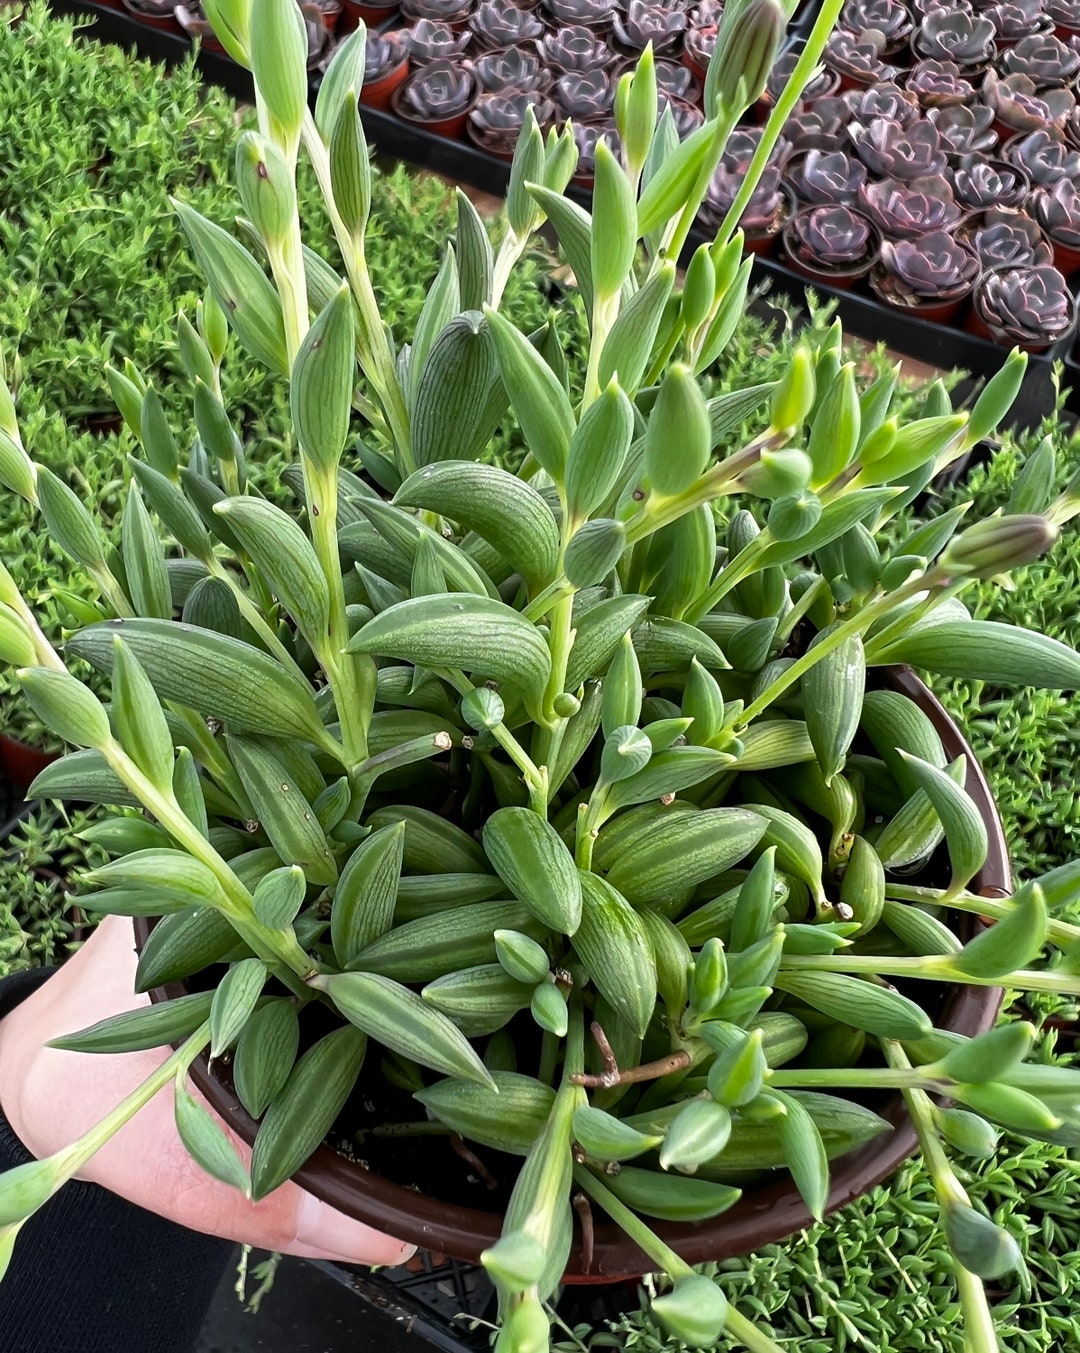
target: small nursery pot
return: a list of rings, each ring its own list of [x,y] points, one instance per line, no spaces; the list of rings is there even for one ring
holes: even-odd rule
[[[402,121],[448,139],[459,139],[463,137],[469,114],[479,98],[479,81],[469,73],[471,91],[466,102],[452,113],[446,116],[426,118],[418,115],[410,109],[405,101],[410,82],[427,74],[439,63],[433,62],[402,81],[394,90],[390,99],[391,109]]]
[[[1003,326],[994,322],[988,313],[984,301],[984,293],[996,274],[1003,274],[1013,270],[1004,268],[991,270],[981,277],[975,288],[965,325],[968,331],[983,339],[1004,346],[1016,346],[1025,352],[1034,354],[1046,351],[1075,332],[1078,318],[1078,304],[1075,296],[1070,296],[1070,320],[1066,328],[1046,337],[1036,337],[1015,323]]]
[[[165,31],[179,33],[183,31],[172,10],[167,14],[149,12],[140,7],[134,0],[123,0],[124,9],[142,24]]]
[[[409,1242],[473,1263],[499,1237],[503,1215],[435,1198],[388,1180],[323,1144],[296,1173],[296,1182],[319,1198],[358,1220]],[[737,1205],[714,1219],[699,1223],[658,1223],[656,1232],[689,1263],[723,1261],[779,1241],[812,1224],[812,1218],[787,1172],[763,1186],[747,1188]],[[941,737],[948,761],[966,755],[969,764],[968,789],[990,838],[987,860],[971,887],[989,897],[1006,896],[1012,886],[1004,833],[987,782],[956,724],[919,678],[908,667],[883,670],[882,682],[917,701]],[[826,1212],[831,1214],[887,1179],[917,1148],[916,1136],[899,1091],[891,1091],[874,1104],[875,1110],[892,1125],[892,1133],[834,1160]],[[575,1242],[564,1276],[567,1282],[607,1283],[637,1277],[656,1266],[616,1228],[597,1214],[592,1263],[586,1271],[580,1239]],[[946,989],[937,1026],[970,1037],[992,1027],[1003,995],[999,989],[961,986]],[[216,1113],[248,1143],[253,1142],[258,1125],[242,1108],[232,1086],[227,1059],[217,1059],[210,1071],[203,1056],[192,1065],[191,1076]],[[150,992],[155,1002],[185,995],[185,986],[178,982]],[[135,919],[137,944],[143,945],[153,922]]]
[[[388,5],[374,5],[357,3],[357,0],[341,0],[341,14],[336,27],[343,32],[355,31],[361,21],[368,27],[378,27],[396,15],[400,9],[397,0]]]
[[[782,231],[782,240],[785,258],[789,267],[808,280],[840,290],[850,290],[856,282],[866,276],[880,257],[880,235],[873,223],[867,222],[871,233],[867,253],[861,261],[843,266],[829,265],[798,251],[797,221],[817,208],[802,208],[797,215],[786,222]]]
[[[407,55],[403,55],[399,63],[387,73],[370,83],[365,81],[360,94],[360,101],[363,105],[382,110],[389,110],[394,93],[409,75],[409,59]]]

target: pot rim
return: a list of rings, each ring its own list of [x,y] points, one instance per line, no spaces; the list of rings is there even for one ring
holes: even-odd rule
[[[500,1236],[502,1215],[450,1204],[385,1180],[322,1144],[292,1178],[324,1202],[375,1228],[428,1249],[473,1262]],[[786,1171],[764,1188],[746,1191],[732,1209],[702,1223],[655,1223],[655,1231],[689,1263],[723,1261],[780,1241],[812,1225],[814,1220]],[[973,882],[973,890],[989,897],[1007,896],[1012,890],[1012,877],[1003,827],[985,775],[958,726],[918,675],[908,666],[881,669],[888,686],[916,700],[941,737],[949,761],[966,754],[969,767],[968,790],[988,831],[987,859]],[[830,1215],[886,1180],[916,1151],[917,1137],[898,1091],[877,1111],[894,1127],[890,1137],[876,1139],[832,1162],[825,1215]],[[564,1279],[569,1282],[606,1282],[636,1278],[656,1267],[614,1224],[597,1220],[591,1268],[585,1273],[580,1238],[576,1236]],[[1004,994],[1000,988],[950,986],[938,1027],[973,1037],[993,1026]],[[204,1053],[191,1067],[192,1079],[217,1114],[250,1146],[259,1126],[239,1104],[224,1066],[209,1073]],[[174,999],[186,993],[178,981],[150,991],[152,1002]],[[148,918],[135,918],[136,940],[141,947],[152,926]]]

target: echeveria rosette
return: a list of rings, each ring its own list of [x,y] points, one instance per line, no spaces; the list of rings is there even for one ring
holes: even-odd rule
[[[883,83],[846,91],[840,98],[848,113],[847,120],[863,124],[867,124],[878,118],[888,118],[905,128],[920,117],[920,106],[915,94],[893,82],[889,81]]]
[[[929,176],[911,181],[884,179],[863,185],[858,196],[859,207],[888,240],[914,239],[934,231],[952,231],[962,218],[962,209],[955,200],[949,182],[943,176]]]
[[[1063,123],[1063,132],[1068,144],[1080,152],[1080,106],[1071,111]]]
[[[884,60],[885,37],[871,29],[856,35],[837,28],[830,38],[823,56],[824,65],[842,77],[866,84],[895,78],[896,70]]]
[[[1053,266],[1012,267],[988,271],[979,282],[975,299],[976,310],[997,343],[1046,347],[1067,335],[1075,324],[1076,303],[1062,274]]]
[[[469,18],[469,26],[481,43],[492,49],[503,49],[534,41],[544,34],[544,25],[535,12],[518,7],[509,0],[483,0]]]
[[[775,231],[781,225],[788,203],[783,187],[779,165],[769,162],[739,222],[748,237]],[[723,161],[715,173],[707,191],[703,210],[707,219],[722,220],[734,202],[742,185],[744,174],[742,167],[731,167]]]
[[[689,10],[689,22],[692,27],[718,26],[722,18],[724,10],[724,0],[699,0],[698,4]]]
[[[1045,0],[1045,7],[1047,15],[1058,28],[1069,32],[1080,33],[1080,0]]]
[[[868,178],[866,167],[860,160],[842,151],[831,152],[811,150],[787,168],[788,178],[798,197],[804,202],[814,205],[851,205]]]
[[[1000,77],[994,70],[988,70],[982,87],[985,100],[994,110],[997,119],[1015,131],[1024,132],[1063,126],[1077,104],[1068,89],[1055,88],[1039,90],[1028,76],[1018,73]]]
[[[998,144],[998,136],[992,129],[993,110],[980,104],[928,108],[926,117],[937,128],[943,149],[950,155],[964,155],[993,152]]]
[[[891,298],[909,306],[928,305],[948,302],[964,296],[970,291],[980,273],[979,260],[972,250],[958,241],[952,234],[940,230],[930,232],[913,239],[882,242],[881,262],[885,275],[884,284]]]
[[[1036,33],[1022,39],[1002,55],[1001,68],[1006,75],[1024,75],[1032,81],[1037,91],[1048,90],[1069,85],[1080,73],[1080,51],[1051,33]]]
[[[735,128],[727,139],[721,161],[729,168],[745,171],[759,148],[763,134],[763,128],[741,126]],[[783,137],[777,140],[770,156],[770,163],[783,167],[787,164],[792,152],[791,144]]]
[[[444,22],[459,23],[467,19],[475,7],[477,0],[401,0],[403,14],[409,19],[417,20],[423,18],[428,18]]]
[[[780,53],[774,63],[766,85],[766,97],[771,102],[775,102],[786,87],[790,80],[801,54],[801,47],[793,46]],[[819,70],[803,89],[802,102],[807,103],[831,95],[837,90],[838,78],[827,70]]]
[[[437,59],[453,60],[462,56],[471,44],[473,35],[468,31],[457,32],[447,23],[429,19],[419,19],[405,30],[405,41],[411,58],[417,64],[424,64]]]
[[[847,127],[851,117],[848,108],[842,97],[829,96],[812,102],[798,104],[785,125],[785,135],[793,151],[812,149],[832,150],[844,148],[848,144]]]
[[[959,233],[977,254],[984,269],[1021,266],[1050,266],[1053,262],[1053,251],[1037,222],[1025,213],[1013,210],[989,208],[970,224],[965,224]]]
[[[879,118],[866,125],[854,123],[849,127],[849,135],[860,157],[872,173],[878,176],[908,180],[943,173],[947,159],[936,125],[924,118],[905,127],[891,119]]]
[[[560,25],[579,26],[590,28],[605,28],[609,26],[616,10],[616,0],[543,0],[544,6],[556,23]]]
[[[1063,177],[1052,185],[1036,189],[1031,195],[1031,209],[1034,216],[1050,238],[1072,250],[1080,250],[1080,181]]]
[[[570,25],[547,33],[539,40],[538,47],[543,61],[555,71],[590,71],[598,67],[608,67],[615,61],[616,55],[608,45],[588,28],[578,25]]]
[[[1044,31],[1052,26],[1052,18],[1045,12],[1043,0],[1002,0],[984,10],[984,15],[993,23],[998,44],[1012,44],[1036,32]]]
[[[983,210],[992,206],[1021,207],[1029,195],[1030,184],[1026,174],[1017,166],[1001,160],[987,160],[977,156],[963,156],[950,172],[956,198],[970,210]]]
[[[1052,184],[1063,178],[1080,179],[1080,142],[1075,150],[1050,131],[1038,130],[1012,140],[1002,153],[1007,160],[1020,166],[1034,185],[1043,186]],[[1080,115],[1080,109],[1073,116]]]
[[[529,45],[523,45],[500,51],[484,53],[473,60],[473,69],[483,89],[487,92],[497,92],[506,90],[542,92],[548,89],[552,80],[551,73],[545,69],[535,48]]]
[[[408,57],[404,31],[398,30],[387,34],[368,33],[366,41],[365,50],[365,68],[364,81],[365,85],[372,85],[384,79],[401,65]]]
[[[481,94],[469,114],[469,126],[473,137],[483,145],[504,154],[512,153],[522,129],[528,108],[532,107],[538,124],[542,130],[555,122],[555,107],[552,101],[533,91],[506,89]]]
[[[843,205],[809,207],[799,212],[791,221],[785,231],[786,246],[800,262],[809,267],[826,271],[849,272],[869,265],[877,254],[879,243],[877,232],[871,222],[859,212]]]
[[[923,16],[940,11],[952,13],[962,12],[968,14],[974,14],[976,6],[969,0],[912,0],[912,6],[916,14]]]
[[[658,99],[658,113],[661,117],[666,109],[670,108],[674,124],[680,140],[684,140],[704,124],[705,118],[703,111],[695,105],[683,99],[660,95]]]
[[[995,27],[990,19],[961,11],[952,11],[941,9],[924,17],[913,40],[913,48],[918,55],[925,58],[953,61],[963,69],[979,70],[993,59],[995,51]]]
[[[639,53],[651,42],[656,55],[676,49],[689,21],[684,11],[644,0],[629,0],[625,15],[615,12],[612,18],[613,37],[629,53]]]
[[[597,143],[602,139],[616,155],[619,150],[619,135],[613,119],[604,119],[596,123],[576,122],[571,123],[574,138],[578,151],[578,160],[575,175],[578,180],[587,180],[593,178]]]
[[[441,122],[466,111],[476,96],[477,82],[473,74],[454,63],[446,61],[433,61],[412,74],[397,91],[396,97],[401,110],[413,119],[423,122]]]
[[[906,5],[899,0],[846,0],[838,22],[839,27],[853,34],[860,34],[872,29],[885,37],[885,51],[890,54],[902,49],[914,27],[914,21]]]
[[[614,103],[615,89],[611,76],[605,69],[600,68],[589,72],[570,71],[563,74],[556,81],[553,88],[554,98],[564,113],[572,118],[596,120],[602,118],[611,112]]]
[[[691,26],[684,35],[683,44],[685,56],[699,69],[706,70],[716,47],[718,35],[718,27],[714,24],[699,26]]]
[[[923,108],[971,105],[977,97],[975,84],[971,78],[963,73],[955,61],[924,59],[916,62],[905,78],[905,87]]]

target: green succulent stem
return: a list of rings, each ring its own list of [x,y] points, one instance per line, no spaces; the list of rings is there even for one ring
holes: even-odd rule
[[[841,953],[830,955],[787,956],[781,960],[781,971],[819,971],[881,977],[900,977],[934,981],[960,980],[969,985],[992,987],[1006,986],[1012,989],[1080,996],[1080,976],[1056,971],[1040,971],[1021,969],[994,977],[980,977],[955,971],[948,955],[937,955],[929,957],[898,957],[875,955],[849,955]]]
[[[906,1086],[902,1092],[919,1144],[923,1160],[933,1182],[939,1205],[943,1209],[951,1205],[971,1206],[970,1199],[954,1172],[935,1127],[934,1106],[924,1089]],[[1000,1347],[984,1285],[980,1279],[954,1259],[953,1263],[964,1326],[964,1353],[996,1353]],[[882,1049],[888,1063],[898,1071],[911,1070],[911,1064],[901,1044],[891,1040],[882,1040]]]
[[[211,575],[221,580],[228,586],[236,601],[242,616],[270,651],[284,667],[302,680],[307,681],[301,670],[279,637],[266,620],[264,615],[229,569],[225,568],[216,557],[212,556],[207,565]],[[238,487],[232,493],[239,494]]]
[[[952,1082],[927,1074],[933,1068],[921,1067],[908,1070],[898,1068],[856,1067],[845,1068],[801,1068],[770,1071],[767,1077],[768,1083],[777,1088],[822,1089],[901,1089],[914,1088],[935,1093],[947,1093]]]
[[[98,568],[90,571],[92,577],[102,595],[118,616],[122,618],[132,618],[136,614],[122,587],[115,576],[107,566],[103,565]]]
[[[490,729],[492,735],[522,773],[529,793],[530,807],[542,816],[546,817],[548,796],[548,774],[546,766],[537,766],[533,759],[505,724],[499,723]],[[467,675],[458,669],[433,669],[437,675],[449,683],[461,695],[467,695],[477,689]]]
[[[621,290],[609,296],[597,294],[594,300],[592,316],[592,328],[587,369],[579,416],[583,414],[600,394],[599,366],[606,338],[619,314],[622,294]]]
[[[1010,897],[998,899],[989,898],[965,891],[947,896],[947,904],[949,908],[995,920],[1004,919],[1015,910],[1015,901]],[[892,900],[928,905],[942,905],[946,896],[944,890],[887,882],[886,887],[886,897]],[[1080,942],[1080,926],[1051,918],[1048,923],[1047,934],[1049,940],[1060,948]]]
[[[678,262],[732,131],[745,111],[743,107],[721,107],[716,114],[713,138],[707,155],[678,218],[665,234],[652,265],[652,271],[656,271],[667,259]],[[752,182],[750,192],[746,198],[747,203],[764,169],[764,160],[755,173],[756,156],[747,173],[746,183]],[[673,351],[684,330],[682,321],[675,326],[675,342],[669,351]],[[745,201],[739,213],[745,208]]]

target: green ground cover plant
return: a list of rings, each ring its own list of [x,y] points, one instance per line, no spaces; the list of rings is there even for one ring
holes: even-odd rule
[[[903,1349],[948,1347],[952,1313],[933,1281],[946,1273],[946,1257],[934,1240],[928,1217],[932,1203],[926,1182],[909,1171],[902,1181],[907,1187],[880,1191],[842,1220],[813,1232],[803,1241],[731,1266],[724,1286],[751,1304],[759,1300],[763,1314],[772,1315],[783,1340],[789,1330],[793,1347],[819,1353],[811,1338],[820,1338],[820,1349],[859,1346]],[[1053,1226],[1032,1230],[1031,1264],[1037,1275],[1045,1275],[1045,1297],[1035,1295],[1018,1304],[1018,1348],[1049,1349],[1070,1347],[1064,1342],[1057,1312],[1065,1302],[1059,1289],[1066,1273],[1059,1252],[1053,1268],[1037,1246],[1062,1249]],[[1059,1190],[1039,1186],[1055,1149],[1029,1148],[1021,1164],[1031,1172],[1018,1178],[1014,1161],[1009,1175],[998,1164],[980,1171],[992,1207],[997,1199],[996,1220],[1011,1219],[1010,1203],[1022,1194],[1033,1194],[1044,1216],[1069,1222],[1068,1199]],[[1046,776],[1060,749],[1052,749],[1050,757],[1036,762],[1032,738],[1023,736],[1031,721],[1050,713],[1067,719],[1067,696],[1008,702],[1017,723],[998,710],[996,734],[1004,751],[1012,728],[1012,751],[1027,774],[1009,778],[1015,789],[1037,770]],[[1028,844],[1021,846],[1022,863],[1038,871],[1058,862],[1054,852],[1064,843],[1045,829],[1041,838],[1027,828],[1046,818],[1036,800],[1039,781],[1008,803],[1014,837]],[[895,1253],[898,1267],[913,1279],[911,1311],[893,1297],[886,1305],[885,1293],[875,1294],[870,1285],[884,1287],[882,1253]],[[1005,606],[1001,616],[1042,626],[1045,609],[1029,609],[1037,603],[1028,597],[1003,599],[989,590],[980,602],[991,608]],[[1000,501],[1008,487],[1009,462],[999,463],[985,488],[987,505]],[[1023,587],[1033,578],[1038,608],[1053,606],[1051,573],[1030,570]],[[985,720],[988,710],[970,686],[952,691],[955,706],[977,708]],[[656,1336],[643,1328],[634,1336],[645,1346]],[[1062,556],[1060,543],[1051,557],[1051,568]],[[34,453],[44,460],[40,443],[34,442]],[[1008,771],[997,769],[998,786]],[[781,1258],[791,1267],[776,1268]],[[1077,583],[1067,561],[1070,582]],[[73,445],[65,432],[62,444]]]

